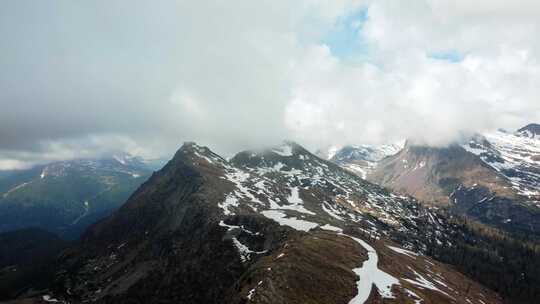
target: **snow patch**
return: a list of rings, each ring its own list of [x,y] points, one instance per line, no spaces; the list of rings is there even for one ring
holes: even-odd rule
[[[422,298],[418,295],[412,291],[408,289],[404,289],[407,294],[412,298],[413,298],[415,304],[421,304],[422,302]]]
[[[47,302],[59,303],[62,302],[57,299],[52,297],[53,296],[48,295],[44,295],[43,294],[42,299]]]
[[[296,230],[304,231],[308,231],[320,225],[311,222],[299,219],[295,217],[287,218],[284,212],[276,210],[267,210],[261,212],[264,216],[273,220],[277,222],[281,225],[289,226]]]
[[[222,209],[224,214],[226,215],[230,215],[235,214],[229,209],[232,207],[238,207],[239,205],[238,199],[233,195],[232,194],[228,194],[224,202],[220,203],[218,203],[218,206]]]
[[[378,256],[376,250],[364,241],[362,240],[348,235],[342,234],[349,237],[361,245],[364,249],[368,251],[368,260],[364,261],[362,265],[358,268],[353,269],[360,279],[357,282],[358,293],[348,304],[363,304],[368,298],[374,284],[383,298],[394,298],[391,289],[392,285],[399,285],[399,280],[378,268]]]
[[[415,257],[418,256],[418,253],[417,253],[407,250],[397,247],[387,245],[387,247],[393,251],[398,252],[396,253],[402,254],[413,258],[417,258]]]
[[[343,232],[343,230],[341,228],[337,227],[327,224],[324,225],[319,228],[326,230],[338,232]]]
[[[416,280],[407,279],[403,279],[406,281],[419,287],[436,291],[445,295],[452,298],[450,295],[435,286],[435,285],[420,274],[409,267],[410,270],[412,270],[417,278]]]
[[[282,209],[293,210],[298,212],[312,215],[316,215],[317,214],[313,212],[306,209],[303,205],[304,201],[300,198],[299,194],[299,190],[298,187],[292,187],[291,190],[291,194],[288,199],[289,205],[280,206],[275,209]]]
[[[250,260],[250,253],[254,252],[252,251],[249,248],[243,244],[235,237],[232,238],[234,244],[238,251],[242,262],[246,262],[246,261]]]
[[[251,300],[254,295],[257,288],[257,287],[261,285],[263,281],[259,281],[257,285],[258,286],[256,286],[248,292],[247,299],[250,300]]]
[[[323,210],[324,211],[329,215],[336,219],[341,220],[339,221],[344,221],[344,219],[339,215],[339,211],[329,204],[323,203],[321,206]]]

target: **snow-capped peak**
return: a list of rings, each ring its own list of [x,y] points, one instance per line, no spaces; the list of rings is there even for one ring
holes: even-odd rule
[[[518,136],[532,138],[540,139],[540,124],[531,123],[524,127],[517,130],[516,135]]]
[[[514,189],[520,194],[529,197],[538,199],[540,195],[540,177],[537,172],[540,165],[540,131],[537,135],[536,130],[540,125],[531,124],[519,130],[515,133],[510,133],[498,131],[484,134],[480,137],[473,138],[468,144],[462,145],[466,150],[477,155],[486,163],[508,178]]]
[[[403,140],[391,144],[375,145],[359,144],[361,145],[349,145],[338,148],[335,146],[331,146],[336,149],[328,150],[328,159],[333,162],[354,173],[365,179],[370,172],[375,168],[378,162],[384,158],[398,153],[405,145],[405,141]]]
[[[293,149],[292,145],[288,144],[289,143],[285,143],[273,149],[272,148],[272,152],[284,157],[288,157],[293,156]]]

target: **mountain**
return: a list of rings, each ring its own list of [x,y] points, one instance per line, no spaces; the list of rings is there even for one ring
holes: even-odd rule
[[[29,228],[20,230],[0,233],[0,283],[0,301],[18,296],[19,292],[23,291],[29,286],[36,288],[42,288],[46,287],[48,282],[54,278],[54,262],[57,255],[70,244],[62,240],[52,233],[36,228]]]
[[[370,172],[374,169],[379,161],[386,157],[397,153],[404,147],[404,141],[391,144],[375,145],[347,145],[340,148],[333,146],[327,149],[318,150],[316,153],[321,158],[329,160],[354,173],[365,179]]]
[[[426,203],[436,205],[449,205],[449,195],[460,185],[469,188],[480,186],[486,187],[501,195],[512,195],[511,191],[506,190],[511,186],[507,180],[482,161],[479,157],[466,151],[462,146],[454,144],[447,147],[431,147],[420,145],[415,145],[408,142],[402,150],[397,154],[381,161],[375,170],[369,175],[368,179],[376,183],[413,196]]]
[[[530,204],[540,206],[540,136],[540,125],[534,124],[530,124],[514,133],[510,133],[502,131],[495,132],[473,137],[469,143],[462,146],[468,151],[478,156],[488,165],[493,168],[507,179],[516,193],[528,198]]]
[[[104,303],[365,303],[503,303],[499,295],[458,271],[480,269],[467,267],[464,262],[453,267],[440,261],[461,255],[468,262],[490,248],[493,242],[434,210],[425,208],[410,197],[398,196],[364,180],[332,163],[320,159],[295,143],[287,142],[281,146],[257,151],[242,151],[228,161],[204,147],[187,142],[163,169],[155,173],[113,214],[90,227],[84,234],[79,245],[65,251],[58,263],[57,278],[42,299],[76,303],[92,301]],[[502,265],[491,265],[489,259],[484,259],[483,270],[491,275],[503,270],[513,281],[514,274]],[[489,283],[508,294],[516,284],[500,280]],[[493,263],[500,263],[500,256],[496,255]]]
[[[110,158],[98,159],[83,159],[57,162],[20,171],[15,171],[0,178],[0,232],[14,230],[29,227],[39,227],[56,233],[67,238],[76,238],[88,225],[109,214],[121,205],[138,186],[148,178],[151,173],[151,168],[138,158],[127,155],[121,155]]]
[[[411,195],[428,205],[442,206],[470,218],[511,233],[519,237],[540,238],[540,163],[540,138],[534,136],[535,125],[530,125],[512,133],[503,131],[473,136],[467,144],[455,144],[445,147],[435,148],[407,143],[404,149],[397,154],[382,160],[367,178],[369,180],[393,190]]]
[[[529,124],[526,126],[521,128],[516,132],[518,136],[522,136],[526,137],[535,138],[540,136],[540,124],[532,123],[533,124]]]

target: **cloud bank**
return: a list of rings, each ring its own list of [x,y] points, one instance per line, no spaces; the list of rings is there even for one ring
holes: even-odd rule
[[[502,127],[512,129],[540,119],[540,19],[540,4],[536,1],[406,1],[272,1],[163,1],[155,2],[107,1],[76,2],[70,1],[23,1],[6,1],[0,15],[0,169],[21,167],[44,161],[101,155],[124,151],[149,157],[169,155],[184,141],[195,140],[225,154],[290,138],[314,148],[330,144],[386,142],[408,137],[434,145],[443,145],[459,137],[463,132],[482,131]]]

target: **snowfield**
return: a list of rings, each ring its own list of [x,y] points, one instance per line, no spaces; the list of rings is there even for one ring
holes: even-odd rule
[[[346,235],[361,245],[364,249],[368,251],[368,260],[364,261],[361,267],[352,270],[358,275],[359,279],[357,282],[358,293],[348,304],[363,304],[368,299],[373,285],[375,285],[383,298],[394,298],[391,289],[393,285],[399,285],[399,280],[383,271],[378,268],[378,255],[374,248],[361,239]]]

